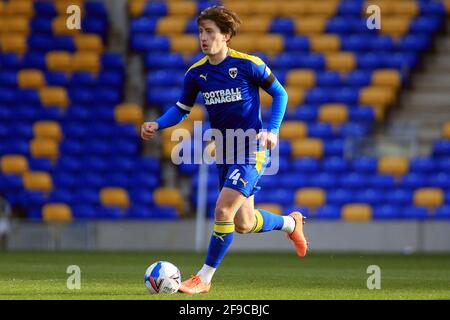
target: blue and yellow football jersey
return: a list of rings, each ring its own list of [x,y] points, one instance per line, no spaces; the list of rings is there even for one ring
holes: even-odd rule
[[[244,130],[253,129],[257,132],[262,128],[262,123],[260,106],[259,87],[268,88],[275,79],[270,70],[260,58],[229,49],[227,56],[222,62],[216,65],[212,65],[206,56],[191,66],[185,74],[183,93],[176,105],[187,112],[191,110],[196,100],[198,93],[202,93],[212,128],[219,130],[223,136],[225,145],[228,134],[226,130],[231,129],[235,130],[240,129]],[[249,147],[246,141],[247,153],[245,159],[254,159],[252,152],[248,152]],[[226,154],[224,147],[223,152],[224,157],[231,157]]]

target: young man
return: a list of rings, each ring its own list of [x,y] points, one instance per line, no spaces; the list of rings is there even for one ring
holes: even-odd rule
[[[262,60],[257,57],[238,52],[228,47],[228,43],[238,30],[240,23],[239,17],[233,12],[221,6],[214,6],[203,11],[197,19],[201,49],[205,56],[189,68],[185,75],[183,92],[179,101],[159,118],[152,122],[142,124],[141,133],[142,138],[147,140],[153,137],[157,131],[177,124],[185,119],[194,105],[198,92],[202,92],[212,128],[217,129],[223,136],[224,141],[235,140],[230,134],[230,129],[255,132],[253,139],[230,150],[225,148],[225,142],[220,146],[216,145],[216,160],[220,177],[220,191],[215,210],[215,223],[204,265],[198,273],[182,283],[179,291],[190,294],[206,293],[210,290],[211,280],[233,239],[234,231],[241,233],[259,233],[274,230],[286,231],[288,237],[293,241],[298,255],[303,258],[306,254],[308,245],[303,234],[304,217],[298,212],[294,212],[287,216],[280,216],[261,209],[254,209],[254,195],[259,189],[257,182],[263,173],[268,161],[268,151],[274,148],[277,142],[277,135],[287,104],[287,93]],[[273,98],[272,113],[269,128],[263,131],[259,101],[259,86],[267,91]]]

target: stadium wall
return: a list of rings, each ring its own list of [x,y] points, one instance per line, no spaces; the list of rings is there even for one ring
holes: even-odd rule
[[[112,221],[80,222],[67,225],[49,224],[26,222],[13,222],[8,238],[6,248],[10,250],[151,250],[188,251],[195,251],[195,220],[175,222],[146,222],[138,221],[116,222]],[[306,233],[311,244],[311,250],[315,252],[387,252],[391,253],[436,252],[450,252],[450,222],[442,222],[430,221],[422,222],[412,221],[408,222],[398,221],[363,223],[309,221],[307,226]],[[230,250],[235,251],[293,251],[292,242],[286,240],[282,232],[269,232],[271,233],[245,235],[237,234]],[[208,222],[203,245],[206,250],[212,223]]]

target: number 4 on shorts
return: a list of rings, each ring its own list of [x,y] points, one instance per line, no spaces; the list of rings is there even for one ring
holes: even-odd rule
[[[233,180],[232,184],[235,185],[236,185],[240,177],[241,173],[240,174],[239,169],[235,169],[231,174],[229,177],[229,179]]]

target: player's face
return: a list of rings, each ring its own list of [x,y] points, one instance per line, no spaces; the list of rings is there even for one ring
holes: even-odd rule
[[[206,55],[215,55],[221,51],[226,45],[230,37],[228,34],[222,34],[219,28],[214,21],[210,20],[201,20],[199,27],[199,36],[200,44],[202,52]]]

